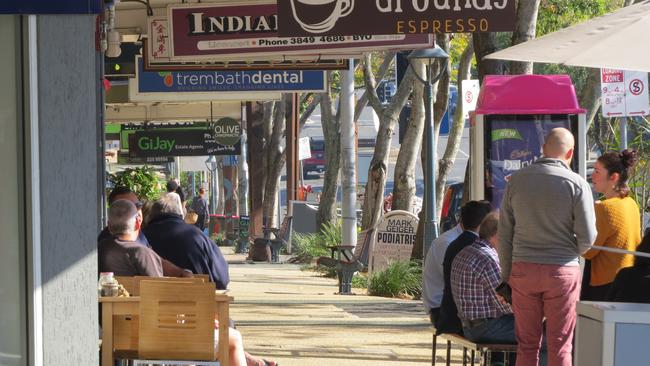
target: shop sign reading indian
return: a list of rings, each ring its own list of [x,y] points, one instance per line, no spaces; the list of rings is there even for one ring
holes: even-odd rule
[[[278,9],[279,35],[284,36],[382,34],[408,34],[474,32],[494,32],[514,30],[516,15],[515,0],[355,0],[278,0]]]
[[[282,61],[288,57],[341,58],[360,54],[365,51],[371,51],[391,49],[412,49],[433,47],[433,39],[431,35],[419,34],[393,34],[394,32],[383,34],[369,35],[363,32],[340,36],[314,35],[282,37],[278,35],[279,18],[277,5],[274,1],[262,0],[260,1],[235,1],[219,3],[180,4],[168,6],[167,19],[158,19],[157,28],[153,24],[150,28],[153,52],[162,48],[169,50],[167,55],[171,61],[188,61],[200,59],[231,58],[235,56],[241,58],[278,58]],[[167,22],[169,38],[162,38],[158,31],[162,23]]]

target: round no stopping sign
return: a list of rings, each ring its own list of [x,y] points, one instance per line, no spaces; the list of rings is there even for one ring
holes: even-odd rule
[[[643,81],[642,81],[638,79],[633,79],[629,84],[629,91],[634,95],[639,95],[643,92],[645,87]]]

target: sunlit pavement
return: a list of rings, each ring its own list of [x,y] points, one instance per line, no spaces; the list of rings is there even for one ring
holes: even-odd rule
[[[230,264],[230,294],[236,299],[231,306],[231,314],[243,336],[246,350],[255,355],[277,360],[282,366],[331,364],[336,365],[430,365],[432,335],[428,319],[424,312],[421,301],[405,300],[366,296],[364,289],[352,289],[357,295],[347,296],[336,295],[337,283],[335,279],[324,278],[313,272],[300,270],[300,265],[259,263],[246,265],[244,255],[233,255],[231,250],[222,248]],[[456,363],[461,363],[460,352],[454,353]]]

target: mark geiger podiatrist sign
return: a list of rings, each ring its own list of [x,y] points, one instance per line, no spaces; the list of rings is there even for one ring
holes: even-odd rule
[[[282,36],[381,34],[453,33],[472,32],[494,32],[514,30],[516,15],[515,0],[278,0],[278,34]]]
[[[188,156],[225,155],[239,155],[241,151],[241,125],[232,118],[224,117],[215,122],[206,130],[186,130],[178,129],[174,131],[161,131],[151,130],[137,131],[129,137],[129,156],[134,157]]]
[[[418,224],[418,217],[411,213],[406,211],[395,210],[387,213],[383,216],[377,227],[375,238],[371,251],[370,264],[370,271],[372,272],[384,270],[393,262],[410,260],[411,254],[415,241],[416,232]]]

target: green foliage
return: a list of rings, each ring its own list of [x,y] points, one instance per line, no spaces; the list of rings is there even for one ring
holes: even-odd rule
[[[390,264],[386,270],[373,274],[370,279],[368,289],[370,295],[389,297],[396,297],[419,298],[421,295],[422,287],[421,283],[422,275],[422,266],[420,261],[400,261]]]
[[[161,180],[158,177],[154,169],[145,165],[146,166],[134,168],[128,168],[123,171],[112,174],[109,175],[109,181],[115,186],[125,186],[129,188],[142,200],[154,200],[158,199],[162,190]]]
[[[188,172],[182,171],[180,177],[180,184],[182,189],[185,194],[187,206],[191,204],[191,200],[195,197],[192,197],[192,173],[194,173],[195,177],[194,184],[194,191],[198,196],[198,191],[202,184],[201,180],[201,176],[200,172],[192,172]]]
[[[368,278],[365,274],[357,273],[353,276],[351,284],[353,288],[368,288]]]
[[[294,233],[292,236],[292,248],[295,254],[294,261],[305,262],[310,263],[314,258],[329,255],[329,250],[321,235],[317,233],[313,234],[306,234]]]

